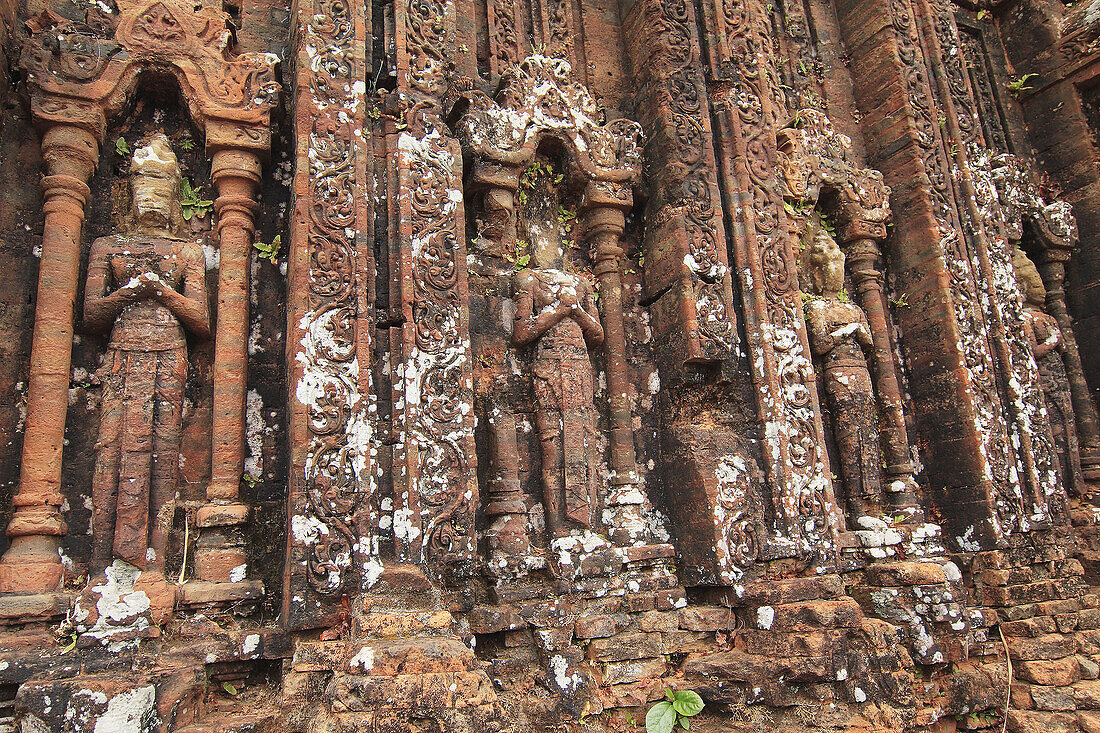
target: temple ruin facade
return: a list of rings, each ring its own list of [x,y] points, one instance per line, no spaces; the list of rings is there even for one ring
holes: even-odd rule
[[[1100,733],[1100,0],[0,0],[0,680],[0,733],[606,733],[858,731],[868,733]]]

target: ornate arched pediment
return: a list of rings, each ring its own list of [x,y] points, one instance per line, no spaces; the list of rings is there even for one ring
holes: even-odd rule
[[[777,132],[778,159],[783,196],[788,199],[816,204],[824,191],[830,191],[838,196],[836,213],[843,226],[856,228],[860,235],[880,240],[886,237],[886,224],[890,218],[889,198],[890,190],[879,171],[860,167],[854,163],[851,138],[833,129],[830,119],[819,110],[803,109],[798,112],[790,124]]]
[[[635,180],[641,171],[642,128],[638,123],[624,118],[601,123],[602,110],[586,87],[573,79],[571,65],[565,60],[533,54],[504,72],[499,89],[494,98],[476,92],[470,93],[470,104],[459,124],[459,136],[475,158],[515,166],[525,165],[532,157],[540,140],[548,136],[556,137],[569,147],[574,161],[589,180],[623,182]]]
[[[1040,190],[1023,161],[1011,154],[1003,154],[993,158],[991,162],[991,175],[1005,217],[1006,233],[1011,241],[1017,242],[1022,238],[1024,222],[1031,221],[1036,228],[1045,247],[1069,250],[1076,246],[1078,235],[1076,223],[1070,204],[1063,201],[1046,202]]]
[[[206,129],[209,146],[266,148],[268,144],[268,117],[281,89],[275,78],[276,57],[270,54],[234,54],[227,14],[215,7],[178,0],[148,0],[121,3],[118,17],[99,24],[73,22],[47,12],[27,23],[31,36],[24,42],[21,63],[27,74],[33,110],[41,121],[82,125],[102,138],[107,119],[124,106],[142,74],[149,72],[171,74],[178,80],[195,122]]]

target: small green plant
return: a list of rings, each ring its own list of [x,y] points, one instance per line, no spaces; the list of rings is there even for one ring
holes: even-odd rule
[[[891,297],[890,302],[895,306],[900,308],[902,307],[906,307],[909,305],[908,298],[908,294],[903,294],[897,297]]]
[[[977,14],[977,20],[988,20],[992,19],[992,13],[987,9],[980,9]]]
[[[190,151],[194,148],[194,144],[193,140],[189,136],[185,136],[178,141],[179,148],[185,151]]]
[[[704,707],[704,703],[701,697],[695,692],[691,690],[673,690],[665,688],[665,700],[659,701],[650,708],[646,716],[646,733],[670,733],[678,725],[684,730],[690,730],[690,718],[701,712]]]
[[[281,247],[281,235],[276,235],[269,244],[261,241],[254,242],[253,246],[258,252],[260,257],[266,259],[272,264],[277,264],[278,255]]]
[[[184,177],[180,183],[180,202],[184,219],[189,221],[195,216],[203,217],[213,209],[213,201],[201,198],[203,186],[194,186],[188,178]]]
[[[1019,97],[1023,92],[1034,89],[1026,83],[1031,79],[1038,76],[1038,74],[1032,73],[1027,73],[1007,83],[1007,89],[1013,97]]]
[[[77,644],[78,637],[78,633],[76,631],[72,631],[68,638],[68,642],[62,650],[62,653],[67,653],[75,649]]]
[[[259,477],[255,476],[251,474],[245,473],[243,476],[243,481],[251,488],[255,488],[260,481]]]
[[[1000,715],[998,711],[989,708],[988,710],[978,711],[965,716],[966,725],[968,729],[989,728],[1000,722]]]
[[[234,685],[227,681],[223,681],[221,684],[223,690],[231,696],[236,697],[239,693],[239,692]]]
[[[842,287],[837,294],[838,300],[846,303],[851,302],[849,295],[846,289]]]
[[[116,141],[115,146],[116,152],[121,156],[130,156],[131,151],[124,137],[119,137]]]

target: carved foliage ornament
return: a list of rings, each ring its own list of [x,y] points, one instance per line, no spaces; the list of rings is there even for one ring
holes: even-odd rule
[[[370,371],[359,364],[355,232],[357,224],[356,191],[361,184],[356,175],[357,136],[364,91],[355,86],[355,19],[352,9],[340,0],[315,0],[311,21],[304,30],[304,47],[317,50],[308,69],[308,92],[300,92],[299,104],[311,107],[308,141],[307,235],[309,258],[309,308],[299,327],[304,331],[296,358],[303,369],[297,385],[297,398],[305,406],[310,440],[306,458],[303,496],[291,524],[294,538],[305,545],[306,578],[315,592],[328,597],[348,592],[349,582],[372,556],[375,543],[362,536],[360,521],[376,483],[370,468],[372,432],[361,377]]]
[[[210,118],[232,119],[241,126],[266,125],[267,115],[276,102],[280,89],[275,76],[276,57],[271,54],[233,54],[227,14],[216,7],[177,0],[122,2],[117,21],[96,25],[75,22],[47,12],[27,23],[31,36],[24,42],[21,63],[28,76],[35,113],[62,122],[104,123],[89,115],[88,102],[100,108],[100,114],[110,115],[123,107],[141,72],[154,67],[172,72],[179,81],[197,124],[203,124]],[[251,147],[266,146],[266,134],[258,140]],[[77,111],[76,118],[66,117],[70,111]]]
[[[577,164],[590,179],[625,182],[636,180],[641,170],[642,129],[636,122],[625,119],[602,123],[602,110],[585,86],[573,80],[571,64],[562,59],[533,55],[504,71],[495,101],[482,94],[474,94],[469,111],[462,119],[459,134],[476,157],[521,166],[531,158],[541,137],[551,132],[568,144]]]
[[[828,188],[840,195],[838,215],[844,225],[857,224],[859,235],[879,240],[886,237],[886,223],[890,220],[889,189],[884,183],[881,172],[857,167],[853,161],[850,138],[834,130],[828,116],[816,110],[804,108],[796,114],[792,125],[777,132],[779,169],[785,189],[785,196],[798,201],[818,202],[823,188]]]
[[[394,452],[394,462],[404,461],[402,475],[394,478],[395,507],[393,524],[398,552],[405,560],[427,563],[432,571],[465,572],[475,553],[474,518],[478,503],[473,438],[472,362],[465,304],[464,226],[458,147],[440,116],[440,100],[447,90],[447,74],[453,66],[455,7],[453,0],[404,0],[399,6],[397,21],[404,30],[404,47],[398,49],[399,91],[406,96],[405,128],[397,139],[397,181],[400,230],[415,233],[399,244],[403,283],[399,295],[407,321],[402,333],[400,361],[396,368],[395,389],[403,406],[395,409],[395,422],[405,444]]]

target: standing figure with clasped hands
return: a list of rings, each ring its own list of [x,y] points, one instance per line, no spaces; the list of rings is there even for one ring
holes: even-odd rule
[[[186,331],[203,340],[210,337],[204,253],[199,243],[183,238],[184,223],[180,203],[181,170],[166,136],[156,133],[134,151],[130,174],[131,210],[121,233],[95,240],[91,248],[83,319],[88,330],[111,333],[108,349],[99,373],[103,389],[92,493],[93,571],[101,571],[117,559],[143,570],[162,575],[178,484],[182,412],[188,367]]]
[[[541,459],[546,525],[553,538],[567,535],[571,527],[591,529],[597,498],[597,468],[599,464],[597,437],[597,417],[594,402],[594,373],[588,348],[600,346],[604,337],[592,288],[585,279],[564,270],[564,258],[559,239],[547,236],[533,241],[534,267],[518,273],[516,279],[516,316],[513,334],[514,341],[521,346],[536,342],[533,359],[533,378],[536,403],[536,423],[541,445]]]
[[[877,408],[873,384],[867,361],[875,346],[865,313],[858,306],[839,297],[844,286],[845,258],[837,243],[823,227],[819,227],[803,255],[802,290],[814,296],[809,300],[805,310],[812,353],[822,361],[824,384],[833,413],[833,429],[849,511],[853,517],[874,516],[880,511],[881,463]]]
[[[1046,312],[1046,288],[1035,265],[1018,244],[1014,248],[1012,259],[1016,281],[1023,299],[1022,324],[1038,368],[1046,408],[1059,460],[1063,484],[1071,497],[1085,498],[1089,490],[1083,478],[1072,398],[1063,358],[1065,346],[1062,332],[1056,318]]]

